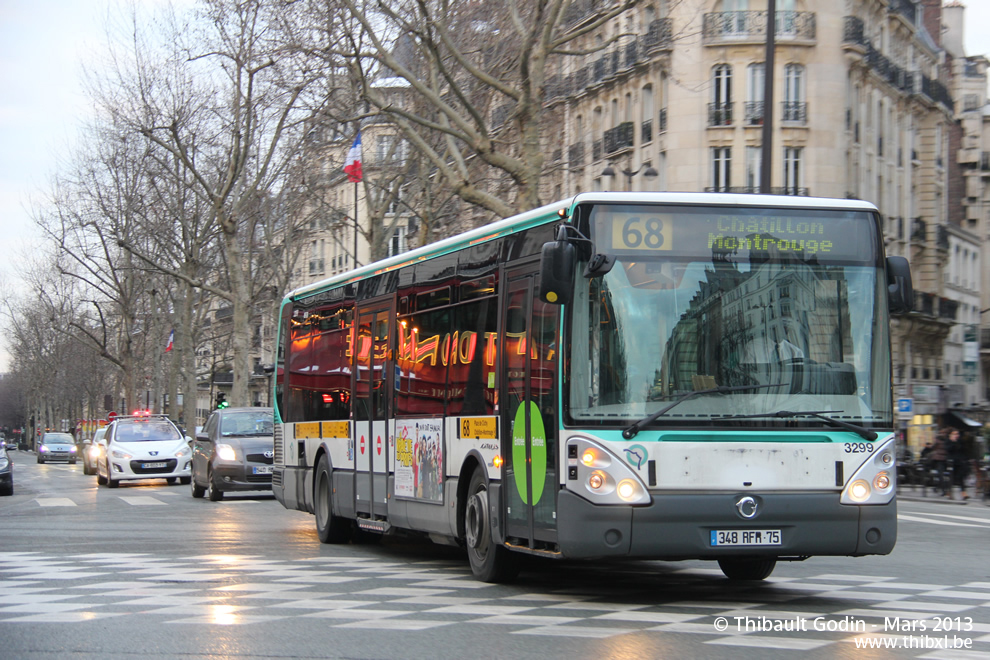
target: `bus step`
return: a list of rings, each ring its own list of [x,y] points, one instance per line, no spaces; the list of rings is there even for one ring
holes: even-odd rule
[[[357,525],[361,530],[375,532],[383,534],[389,531],[390,527],[391,527],[389,522],[385,520],[374,520],[363,518],[357,518]]]
[[[508,548],[519,553],[558,559],[563,557],[561,552],[554,550],[539,548],[532,548],[507,541],[503,544]]]

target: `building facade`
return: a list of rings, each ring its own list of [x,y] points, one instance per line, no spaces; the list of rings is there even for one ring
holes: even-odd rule
[[[917,311],[893,320],[895,398],[909,402],[899,422],[914,446],[921,446],[949,407],[985,408],[987,388],[978,362],[973,366],[972,326],[990,303],[981,284],[982,251],[987,246],[985,204],[983,170],[968,168],[965,216],[975,222],[950,222],[964,201],[954,194],[952,135],[958,126],[956,94],[973,94],[979,84],[972,59],[954,60],[942,45],[943,10],[938,0],[852,0],[842,3],[776,0],[773,71],[765,67],[769,7],[765,0],[686,0],[677,3],[647,2],[584,39],[588,55],[565,58],[547,85],[550,108],[566,130],[549,149],[557,161],[553,185],[569,194],[587,190],[642,190],[760,192],[764,122],[771,122],[771,193],[864,199],[877,205],[883,217],[887,253],[906,257],[912,265]],[[969,100],[971,123],[984,116],[986,80],[984,73],[981,96]],[[969,137],[969,162],[988,148]],[[772,103],[764,96],[766,75],[773,75]],[[966,80],[968,92],[949,88],[958,80]]]

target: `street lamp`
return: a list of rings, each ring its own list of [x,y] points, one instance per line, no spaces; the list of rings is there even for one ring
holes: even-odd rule
[[[650,179],[657,178],[658,174],[656,169],[649,165],[642,165],[635,170],[623,169],[620,172],[627,177],[628,185],[628,191],[631,191],[632,185],[632,178],[642,171],[645,178]],[[615,176],[616,172],[611,163],[601,172],[601,177],[611,177]]]

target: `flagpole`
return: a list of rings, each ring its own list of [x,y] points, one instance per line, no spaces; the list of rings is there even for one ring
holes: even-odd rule
[[[358,258],[358,182],[355,180],[354,187],[354,265],[355,269],[359,265]]]

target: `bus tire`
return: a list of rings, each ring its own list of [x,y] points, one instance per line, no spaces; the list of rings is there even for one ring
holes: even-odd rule
[[[488,482],[485,474],[479,466],[473,473],[469,484],[465,509],[464,527],[467,553],[473,574],[478,580],[489,583],[508,582],[513,580],[519,573],[519,557],[503,546],[496,544],[492,536],[488,492]]]
[[[718,560],[719,567],[727,578],[731,580],[763,580],[769,576],[775,568],[776,562],[775,558],[766,559],[762,558],[726,558]]]
[[[332,477],[327,454],[323,454],[318,462],[314,484],[314,504],[317,532],[320,542],[327,544],[338,544],[347,543],[350,537],[351,527],[350,521],[334,515],[332,511]]]

